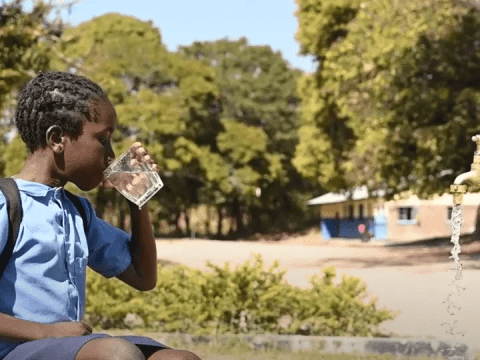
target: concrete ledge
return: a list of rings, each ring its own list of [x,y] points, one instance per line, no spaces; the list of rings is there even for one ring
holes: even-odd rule
[[[201,344],[224,345],[230,344],[234,341],[247,344],[254,349],[284,349],[290,351],[297,351],[301,350],[316,351],[321,353],[334,354],[346,353],[351,354],[390,354],[394,356],[440,356],[450,359],[473,359],[475,354],[470,354],[467,345],[459,344],[455,347],[453,343],[427,338],[374,338],[352,337],[333,337],[290,335],[271,335],[267,334],[259,335],[201,335],[154,333],[145,333],[140,336],[147,336],[166,345],[179,342],[186,345],[191,344]],[[119,335],[119,331],[112,334]]]

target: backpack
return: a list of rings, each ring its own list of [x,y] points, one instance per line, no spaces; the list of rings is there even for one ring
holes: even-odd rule
[[[8,235],[7,242],[3,250],[0,254],[0,277],[1,277],[13,252],[14,247],[17,239],[20,226],[23,217],[23,213],[19,191],[16,182],[11,178],[0,178],[0,191],[3,192],[6,202],[8,218]],[[83,220],[85,234],[87,231],[87,215],[84,207],[77,196],[64,189],[66,195],[73,203],[79,212]]]

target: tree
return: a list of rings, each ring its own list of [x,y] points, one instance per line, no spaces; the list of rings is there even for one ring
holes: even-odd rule
[[[135,140],[142,141],[160,166],[165,185],[155,202],[154,220],[166,219],[174,222],[180,213],[199,202],[198,193],[203,184],[203,172],[197,157],[201,146],[204,153],[215,147],[215,136],[221,128],[216,110],[217,92],[212,69],[194,60],[186,60],[175,54],[170,54],[162,43],[159,31],[149,22],[143,22],[132,17],[115,14],[108,14],[66,30],[60,48],[63,55],[70,60],[67,64],[59,57],[53,64],[58,69],[73,71],[86,75],[98,83],[105,89],[116,108],[118,117],[118,130],[114,142],[116,153],[122,152]],[[123,214],[128,210],[116,192],[101,190],[95,194],[97,207],[105,210],[110,198]]]
[[[49,2],[35,1],[31,10],[26,12],[23,0],[14,0],[10,1],[3,1],[0,7],[0,111],[3,115],[0,115],[0,151],[3,155],[0,161],[1,176],[9,176],[19,172],[27,155],[26,148],[18,137],[11,143],[7,145],[6,136],[13,127],[13,110],[16,104],[16,98],[20,89],[40,71],[48,70],[50,64],[50,60],[56,48],[56,44],[62,31],[63,25],[61,19],[57,16],[52,20],[50,16],[51,12],[59,8]]]
[[[477,35],[478,14],[465,3],[447,0],[431,0],[424,2],[409,0],[403,1],[371,0],[367,1],[351,0],[334,1],[298,0],[299,31],[297,36],[303,53],[316,55],[318,62],[317,72],[302,77],[299,88],[302,100],[302,127],[294,164],[303,175],[318,181],[330,190],[339,190],[365,184],[371,188],[386,187],[394,193],[411,188],[422,196],[445,191],[455,175],[466,170],[473,151],[467,138],[478,131],[476,117],[471,108],[476,106],[477,48],[474,43]],[[452,170],[449,176],[442,170]]]
[[[179,53],[185,57],[198,59],[211,66],[215,69],[221,93],[222,116],[245,124],[263,129],[268,137],[268,151],[288,154],[292,155],[297,140],[296,133],[298,126],[297,105],[299,101],[296,91],[296,81],[302,72],[290,68],[279,52],[275,52],[268,46],[250,46],[246,38],[242,38],[237,41],[232,41],[225,39],[212,42],[196,42],[189,46],[180,46]]]
[[[298,106],[299,101],[296,91],[296,82],[301,72],[291,68],[278,52],[274,52],[269,46],[250,46],[246,38],[235,41],[224,39],[212,42],[196,42],[189,46],[181,47],[178,52],[186,58],[200,60],[214,68],[220,92],[221,117],[225,130],[216,139],[224,164],[219,180],[223,185],[216,188],[222,190],[214,197],[220,214],[225,206],[237,219],[237,228],[242,226],[241,219],[245,213],[252,219],[250,226],[252,231],[271,231],[273,225],[282,230],[298,224],[298,220],[305,216],[304,201],[310,185],[298,173],[292,166],[291,161],[297,142],[297,130],[299,125]],[[225,180],[230,182],[227,187]]]
[[[20,138],[20,136],[16,136],[11,143],[7,147],[6,145],[2,153],[2,157],[0,160],[5,164],[4,173],[4,177],[9,177],[13,175],[18,174],[22,168],[27,158],[27,148]]]
[[[4,3],[0,7],[0,109],[5,104],[13,90],[25,83],[39,71],[47,68],[49,63],[50,51],[50,46],[49,37],[55,33],[55,29],[46,20],[51,8],[42,2],[36,2],[31,12],[25,12],[23,8],[23,1],[17,0]]]

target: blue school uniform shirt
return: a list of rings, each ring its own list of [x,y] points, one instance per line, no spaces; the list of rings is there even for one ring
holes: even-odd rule
[[[18,179],[16,181],[19,188],[23,211],[23,217],[13,254],[0,280],[0,312],[26,320],[43,323],[51,323],[67,321],[82,321],[85,309],[86,265],[108,278],[121,274],[132,263],[129,248],[130,235],[98,218],[90,202],[81,196],[80,199],[86,211],[88,222],[87,235],[84,231],[83,220],[75,206],[68,198],[63,189]],[[0,251],[4,249],[8,234],[8,219],[4,196],[0,191]],[[14,348],[15,344],[0,340],[0,360]]]

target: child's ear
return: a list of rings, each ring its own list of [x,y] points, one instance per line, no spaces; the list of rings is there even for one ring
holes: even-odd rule
[[[63,153],[64,149],[65,135],[59,125],[54,125],[50,127],[49,127],[46,132],[46,144],[56,153]]]

